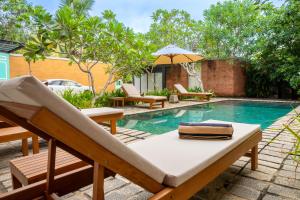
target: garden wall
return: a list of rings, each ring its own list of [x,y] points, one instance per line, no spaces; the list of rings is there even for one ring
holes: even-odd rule
[[[166,88],[170,89],[174,89],[174,84],[179,83],[183,85],[183,87],[188,88],[188,74],[184,68],[179,65],[172,65],[174,66],[170,66],[166,67]]]
[[[201,67],[203,86],[206,91],[211,90],[218,96],[245,96],[245,86],[246,80],[245,71],[243,67],[241,62],[237,60],[206,60],[202,62],[202,69]]]
[[[64,58],[48,58],[43,61],[38,61],[35,63],[31,63],[32,74],[41,80],[50,79],[68,79],[76,81],[84,85],[88,85],[88,78],[86,74],[80,71],[76,65],[69,65],[69,60]],[[10,55],[10,76],[11,78],[23,75],[28,75],[29,73],[28,63],[25,60],[23,56],[19,55]],[[103,88],[104,84],[107,79],[107,75],[105,73],[105,64],[98,64],[93,68],[93,72],[95,80],[95,86],[97,91]],[[114,86],[111,86],[107,89],[112,90]]]

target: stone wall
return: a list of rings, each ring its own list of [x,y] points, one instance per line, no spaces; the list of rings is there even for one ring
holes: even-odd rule
[[[202,79],[205,91],[212,90],[218,96],[245,96],[245,84],[246,80],[245,71],[243,67],[241,62],[236,60],[206,60],[202,62]]]
[[[175,65],[167,67],[166,68],[166,88],[170,89],[174,89],[174,84],[179,83],[183,85],[183,87],[188,88],[188,74],[185,69],[184,69],[179,65]]]

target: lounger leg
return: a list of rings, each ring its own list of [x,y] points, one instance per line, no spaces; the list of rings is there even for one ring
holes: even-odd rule
[[[50,199],[53,197],[50,197],[54,190],[54,182],[55,168],[56,150],[56,143],[55,139],[50,139],[48,143],[48,158],[47,175],[46,192],[46,197]]]
[[[258,166],[258,145],[257,145],[251,149],[251,170],[256,170]]]
[[[116,121],[117,120],[114,119],[110,120],[110,124],[111,132],[112,134],[116,134],[117,130],[116,129]]]
[[[12,174],[11,173],[12,181],[12,185],[14,190],[18,188],[22,187],[22,185],[20,181]]]
[[[150,109],[154,108],[153,107],[153,103],[150,103]]]
[[[22,150],[23,156],[27,156],[28,154],[28,142],[27,137],[26,139],[22,139]]]
[[[164,108],[164,101],[162,101],[162,108]]]
[[[34,135],[32,138],[32,142],[33,154],[35,154],[39,153],[39,143],[38,136]]]
[[[104,200],[104,167],[99,164],[100,163],[94,162],[94,169],[93,186],[93,200]]]

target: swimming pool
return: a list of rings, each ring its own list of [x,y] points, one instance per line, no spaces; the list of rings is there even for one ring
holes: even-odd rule
[[[293,108],[297,106],[296,104],[255,101],[226,100],[226,101],[197,105],[166,110],[143,113],[125,116],[123,119],[118,121],[118,126],[130,129],[138,130],[155,134],[162,134],[177,129],[180,122],[200,122],[210,119],[255,124],[260,124],[263,130],[265,129],[279,118],[290,112]]]

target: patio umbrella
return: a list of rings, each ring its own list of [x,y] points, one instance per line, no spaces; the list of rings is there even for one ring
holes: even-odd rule
[[[196,53],[180,48],[175,45],[169,45],[165,47],[152,54],[153,56],[157,56],[157,60],[153,63],[157,65],[160,64],[169,64],[188,63],[195,62],[199,60],[203,59],[203,57]]]

